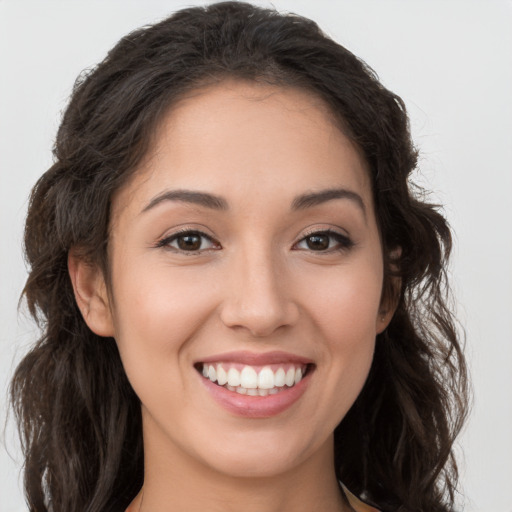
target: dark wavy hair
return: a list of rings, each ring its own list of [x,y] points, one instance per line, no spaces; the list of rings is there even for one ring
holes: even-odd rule
[[[312,20],[238,2],[227,2],[185,9],[156,24],[138,30],[121,39],[97,67],[79,76],[56,138],[53,166],[38,180],[31,195],[25,231],[25,250],[30,272],[23,292],[29,309],[42,328],[42,336],[19,364],[11,385],[11,400],[19,428],[25,457],[24,480],[29,511],[88,512],[124,510],[143,484],[143,452],[140,404],[125,375],[114,338],[101,338],[88,329],[76,304],[67,266],[68,251],[79,247],[82,257],[100,266],[108,280],[109,218],[112,194],[128,180],[148,150],[157,125],[172,104],[192,90],[230,78],[303,89],[323,99],[365,157],[371,178],[376,215],[382,238],[385,270],[383,296],[399,302],[390,326],[378,336],[372,369],[360,396],[334,432],[337,477],[356,494],[386,512],[452,512],[457,489],[457,470],[452,447],[466,414],[468,390],[466,366],[450,304],[446,277],[447,261],[451,247],[451,232],[438,207],[427,202],[423,193],[408,182],[417,164],[417,152],[411,140],[404,101],[381,85],[371,68],[324,34]]]

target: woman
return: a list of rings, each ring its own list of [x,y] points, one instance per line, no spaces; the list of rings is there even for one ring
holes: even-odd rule
[[[26,227],[26,253],[32,268],[24,291],[31,313],[43,322],[44,335],[17,368],[11,392],[25,447],[25,488],[31,510],[82,511],[308,510],[452,511],[457,475],[451,447],[465,416],[466,390],[465,364],[445,295],[445,270],[451,242],[449,228],[435,207],[417,198],[406,182],[417,161],[402,100],[384,88],[362,62],[321,33],[312,21],[235,2],[224,3],[183,10],[158,24],[125,36],[98,67],[78,81],[61,125],[55,148],[55,162],[33,190]]]

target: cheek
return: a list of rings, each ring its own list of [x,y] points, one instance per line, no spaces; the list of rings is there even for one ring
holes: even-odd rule
[[[369,337],[374,338],[376,334],[376,327],[380,306],[383,274],[380,260],[371,256],[367,258],[360,258],[352,264],[342,265],[335,269],[321,269],[313,275],[303,278],[303,289],[307,296],[307,306],[316,320],[318,328],[326,332],[328,339],[333,342],[337,340],[344,345],[353,343],[359,345],[358,340],[363,341]]]
[[[157,369],[172,361],[185,362],[189,340],[201,329],[214,309],[214,301],[210,287],[206,285],[204,277],[190,272],[173,272],[170,267],[148,266],[133,267],[129,270],[120,266],[118,274],[113,279],[113,291],[116,298],[114,316],[116,339],[124,366],[130,380],[134,379],[141,380],[142,375],[155,374]],[[180,372],[181,365],[177,365],[169,379],[177,385],[181,385]]]
[[[379,265],[366,265],[340,267],[337,272],[326,272],[324,276],[317,274],[315,280],[305,284],[305,290],[309,290],[308,301],[310,314],[315,328],[313,336],[317,339],[319,363],[324,376],[322,383],[322,402],[319,406],[331,411],[330,427],[334,428],[348,411],[359,394],[366,380],[372,363],[376,337],[376,325],[380,304],[382,273]]]
[[[357,292],[347,286],[318,299],[319,307],[323,304],[323,309],[317,309],[316,322],[324,340],[324,348],[338,376],[348,382],[353,382],[357,388],[364,381],[372,361],[376,335],[376,319],[379,307],[380,290],[369,289],[366,294],[361,288],[361,283],[359,283]]]

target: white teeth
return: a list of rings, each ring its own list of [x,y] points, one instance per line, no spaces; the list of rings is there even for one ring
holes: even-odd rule
[[[258,376],[258,388],[261,390],[266,390],[270,389],[274,387],[274,374],[270,367],[264,367],[260,372]]]
[[[219,365],[217,368],[217,380],[218,384],[222,386],[224,385],[228,382],[228,378],[227,373],[222,366]]]
[[[240,385],[240,373],[234,368],[230,368],[227,373],[228,383],[230,386],[235,387]]]
[[[289,387],[293,386],[295,381],[295,370],[292,366],[287,372],[285,378],[285,384]]]
[[[274,379],[274,385],[277,387],[284,387],[285,385],[285,372],[283,368],[279,368],[275,374]]]
[[[249,366],[245,366],[242,371],[240,377],[240,385],[245,388],[250,389],[256,389],[258,386],[258,375],[253,368]]]
[[[226,371],[225,367],[229,367],[229,363],[222,364],[216,363],[212,364],[203,364],[202,369],[202,375],[211,381],[223,386],[229,390],[240,394],[254,396],[266,396],[270,394],[275,394],[287,387],[291,387],[297,384],[302,380],[305,367],[300,367],[293,365],[289,366],[286,372],[282,366],[274,372],[270,366],[266,366],[261,369],[258,374],[255,368],[247,365],[239,372],[235,367],[231,367]]]

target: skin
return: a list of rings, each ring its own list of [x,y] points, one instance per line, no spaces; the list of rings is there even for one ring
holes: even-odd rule
[[[112,288],[108,291],[100,271],[70,254],[69,266],[77,301],[90,328],[98,334],[115,337],[128,378],[142,403],[146,478],[142,491],[129,510],[174,511],[343,511],[352,510],[336,483],[333,461],[333,431],[358,396],[368,374],[373,355],[376,335],[386,327],[393,312],[382,304],[383,258],[366,164],[358,150],[340,130],[322,101],[301,90],[230,81],[195,92],[172,107],[159,126],[152,151],[127,185],[113,197],[110,249]],[[237,416],[219,406],[206,391],[193,362],[236,349],[257,353],[279,350],[309,358],[315,365],[305,392],[295,404],[274,417],[255,419]],[[220,210],[184,201],[163,200],[148,208],[154,198],[169,190],[199,191],[223,197],[228,208]],[[329,189],[345,189],[358,196],[336,198],[302,209],[291,208],[297,196]],[[206,232],[200,249],[186,253],[180,250],[177,238],[160,247],[159,242],[182,228]],[[348,245],[326,235],[327,250],[311,249],[309,234],[329,229],[352,241]]]

